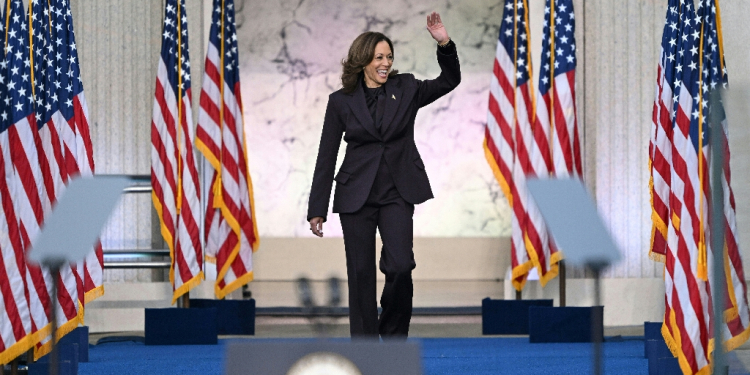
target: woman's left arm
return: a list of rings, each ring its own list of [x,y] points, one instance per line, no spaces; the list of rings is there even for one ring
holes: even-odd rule
[[[420,81],[417,96],[418,107],[422,107],[431,103],[454,89],[460,83],[461,79],[460,67],[455,44],[450,38],[444,26],[438,13],[432,12],[427,18],[427,29],[430,33],[433,39],[438,43],[437,52],[437,56],[438,62],[441,68],[441,73],[436,79]]]

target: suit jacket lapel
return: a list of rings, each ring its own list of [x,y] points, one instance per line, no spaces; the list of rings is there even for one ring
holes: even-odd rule
[[[402,101],[402,95],[401,82],[390,80],[386,82],[385,87],[386,103],[384,116],[381,128],[382,134],[386,134],[387,129],[393,120],[396,113]]]
[[[365,100],[364,92],[360,82],[357,87],[351,95],[348,103],[355,116],[366,130],[376,138],[382,140],[380,132],[376,129]]]

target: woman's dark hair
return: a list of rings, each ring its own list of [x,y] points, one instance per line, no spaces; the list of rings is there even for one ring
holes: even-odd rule
[[[353,42],[349,50],[347,58],[342,61],[342,72],[341,79],[344,92],[349,93],[353,92],[356,88],[364,67],[368,65],[373,60],[376,46],[380,41],[386,41],[391,49],[391,53],[395,56],[395,52],[391,40],[383,34],[378,32],[365,32],[358,36]],[[390,70],[389,77],[399,74],[397,70]]]

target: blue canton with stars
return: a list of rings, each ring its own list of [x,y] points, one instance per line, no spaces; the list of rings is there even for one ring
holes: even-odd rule
[[[669,86],[674,93],[676,75],[676,66],[678,62],[677,58],[678,54],[678,33],[681,29],[682,25],[682,21],[680,15],[680,0],[669,0],[666,19],[661,46],[663,50],[662,59],[662,63],[665,80],[664,84]]]
[[[52,116],[59,108],[59,98],[56,91],[60,83],[56,75],[55,68],[55,50],[54,46],[50,41],[50,14],[47,1],[39,0],[31,0],[32,34],[33,32],[32,48],[36,110],[35,117],[39,128],[43,127],[50,120]]]
[[[557,76],[576,69],[575,22],[573,4],[573,0],[555,0],[554,12],[552,12],[551,11],[551,0],[546,0],[545,15],[545,20],[543,26],[542,57],[541,59],[542,63],[540,71],[539,86],[540,93],[544,95],[548,92],[553,79],[551,62],[552,60],[552,53],[550,43],[550,36],[551,32],[550,23],[550,17],[554,14],[554,75]]]
[[[213,5],[212,22],[209,37],[209,42],[214,45],[219,54],[221,54],[221,46],[222,8],[224,17],[223,23],[224,29],[224,54],[223,58],[224,80],[229,87],[234,91],[236,85],[240,82],[239,69],[239,65],[235,19],[234,4],[233,0],[214,0]]]
[[[528,38],[526,24],[526,13],[523,0],[506,0],[500,30],[499,41],[503,46],[511,60],[515,58],[516,73],[516,87],[519,87],[528,82],[530,77],[529,70],[530,62],[529,64],[527,42]],[[517,44],[517,55],[514,50]]]
[[[711,98],[715,90],[728,87],[728,77],[724,58],[721,54],[719,43],[716,13],[716,6],[714,0],[701,0],[700,4],[701,8],[700,11],[704,24],[703,49],[704,58],[703,61],[703,86],[702,90],[705,100],[709,100],[709,105],[708,111],[704,110],[704,117],[708,120],[714,120],[714,116],[709,116],[709,113],[714,114],[717,122],[723,121],[726,117],[722,102],[713,102],[708,99]],[[709,129],[712,129],[714,124],[705,121]]]
[[[187,18],[184,4],[184,0],[179,0],[179,18],[178,15],[178,0],[167,0],[165,10],[165,16],[163,25],[161,57],[165,65],[170,86],[174,91],[174,95],[180,103],[180,98],[191,88],[190,61],[188,47],[188,29]],[[181,86],[179,78],[178,74],[181,74]],[[176,65],[179,59],[180,66]]]
[[[22,2],[18,0],[11,0],[10,11],[6,16],[9,22],[5,51],[5,57],[0,64],[5,89],[2,94],[4,103],[0,117],[0,131],[4,131],[14,124],[31,115],[34,109],[34,100],[31,87],[31,67],[28,48],[28,37],[29,33]]]
[[[693,100],[692,113],[685,114],[690,118],[690,123],[689,136],[696,153],[698,152],[699,109],[701,105],[707,106],[707,99],[699,97],[700,61],[699,51],[700,45],[700,19],[696,14],[692,4],[684,2],[681,17],[682,24],[678,44],[678,61],[675,68],[676,72],[676,76],[674,96],[674,110],[676,113],[679,109],[679,97],[687,95]]]
[[[50,89],[56,92],[51,94],[52,99],[57,95],[59,102],[59,108],[66,120],[70,120],[74,115],[73,98],[83,91],[83,86],[80,73],[79,62],[74,32],[72,15],[69,0],[50,0],[50,14],[52,26],[50,39],[54,45],[54,75],[55,79],[51,81],[54,87]]]
[[[9,117],[9,101],[5,102],[8,96],[7,89],[7,66],[5,48],[1,48],[0,51],[0,121],[0,131],[3,131],[7,129],[6,123]],[[5,22],[6,18],[4,13],[5,7],[0,6],[0,28],[0,32],[3,37],[2,39],[4,43],[5,31]]]

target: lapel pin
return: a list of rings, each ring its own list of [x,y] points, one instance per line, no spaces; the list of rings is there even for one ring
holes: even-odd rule
[[[396,98],[394,94],[392,94],[392,99],[396,100]]]

